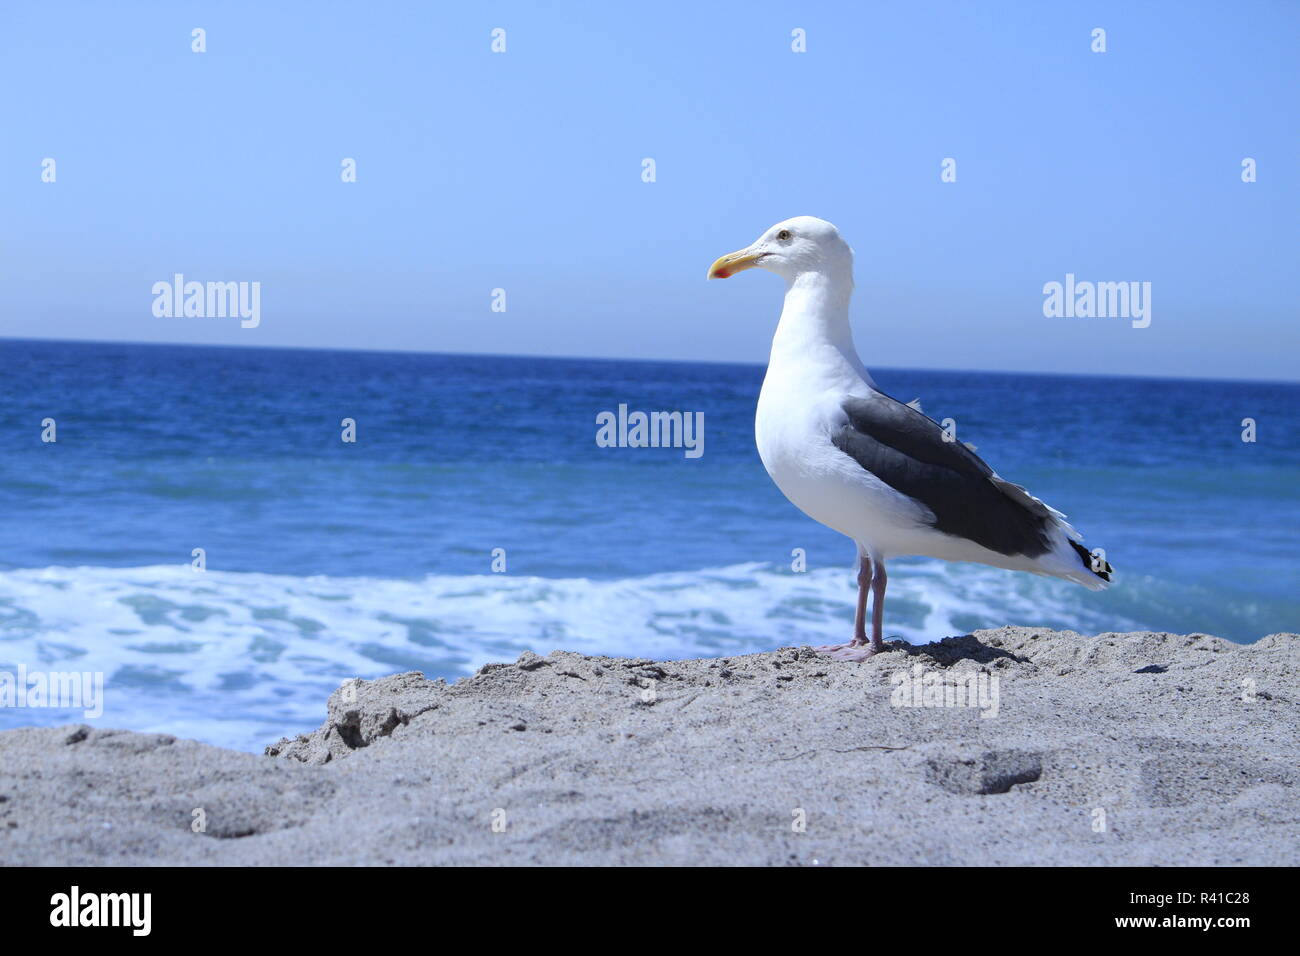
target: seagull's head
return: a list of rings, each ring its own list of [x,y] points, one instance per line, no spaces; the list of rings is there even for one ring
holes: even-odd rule
[[[773,225],[748,247],[721,257],[714,262],[708,272],[708,278],[726,278],[745,269],[759,267],[775,273],[791,282],[804,273],[824,273],[843,276],[852,281],[852,251],[832,223],[812,216],[799,216]]]

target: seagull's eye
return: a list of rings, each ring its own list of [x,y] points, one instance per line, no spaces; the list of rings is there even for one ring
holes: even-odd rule
[[[788,241],[792,236],[791,231],[787,229],[783,229],[777,234],[777,238],[782,241]]]

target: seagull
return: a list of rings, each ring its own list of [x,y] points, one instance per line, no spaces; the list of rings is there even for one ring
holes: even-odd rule
[[[996,473],[966,445],[922,412],[917,402],[903,404],[880,391],[858,356],[849,324],[849,303],[853,288],[853,252],[832,223],[804,215],[775,224],[748,247],[715,260],[707,278],[725,278],[757,266],[785,279],[786,292],[755,414],[756,445],[764,467],[781,492],[806,515],[855,541],[858,555],[858,594],[853,637],[850,642],[815,649],[839,660],[862,661],[883,650],[883,613],[889,557],[914,555],[981,564],[1067,579],[1097,591],[1109,586],[1112,570],[1102,551],[1089,552],[1065,515]],[[872,596],[872,633],[869,642],[864,628],[868,589]]]

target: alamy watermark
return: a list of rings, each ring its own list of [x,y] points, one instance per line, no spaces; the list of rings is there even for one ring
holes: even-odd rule
[[[152,894],[147,892],[98,893],[90,892],[82,893],[78,885],[72,885],[68,893],[57,893],[50,897],[51,910],[49,921],[53,927],[129,927],[135,937],[148,936],[151,931],[151,912]]]
[[[241,328],[256,328],[260,323],[260,281],[218,282],[185,281],[183,274],[177,273],[171,282],[161,281],[154,283],[151,291],[155,297],[152,309],[154,316],[162,318],[179,317],[218,318],[239,316]]]
[[[1132,328],[1147,328],[1151,322],[1151,281],[1130,281],[1108,282],[1077,281],[1073,273],[1067,273],[1064,282],[1050,281],[1042,286],[1044,296],[1043,313],[1045,317],[1116,318],[1132,318]]]
[[[923,664],[917,663],[909,670],[894,671],[888,680],[894,687],[890,700],[892,707],[945,708],[970,707],[980,709],[982,718],[997,718],[1000,705],[1000,681],[998,676],[975,670],[957,674],[933,670],[927,672]]]
[[[598,427],[595,439],[598,447],[655,447],[684,448],[684,458],[699,459],[704,453],[704,412],[656,411],[648,413],[641,411],[628,411],[627,404],[619,404],[617,413],[603,410],[597,414],[595,420]]]
[[[93,719],[103,715],[104,672],[58,672],[28,671],[25,665],[19,664],[14,674],[0,669],[0,707],[25,708],[81,709],[86,718]]]

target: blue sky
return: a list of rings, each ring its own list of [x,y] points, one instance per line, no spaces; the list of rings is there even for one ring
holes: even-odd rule
[[[812,213],[836,222],[857,251],[856,339],[868,366],[1296,379],[1300,350],[1296,225],[1300,220],[1299,3],[596,4],[66,3],[4,4],[0,28],[0,336],[764,362],[782,297],[780,280],[758,272],[706,284],[707,265],[785,217]],[[151,285],[180,272],[190,279],[260,281],[263,319],[255,330],[225,318],[155,318]],[[1088,280],[1152,282],[1152,322],[1043,317],[1043,284],[1069,274]],[[340,182],[342,158],[357,159],[358,182]],[[207,30],[207,53],[191,53],[191,28]],[[490,52],[491,29],[505,28],[507,53]],[[1241,182],[1242,158],[1257,160],[1258,182]],[[941,160],[956,159],[957,182],[940,182]],[[43,158],[57,160],[57,182],[40,182]],[[491,312],[491,289],[506,289],[507,312]],[[1106,29],[1107,53],[1089,50],[1095,27]],[[807,53],[791,52],[792,29],[806,30]],[[641,181],[644,157],[655,159],[657,182]]]

